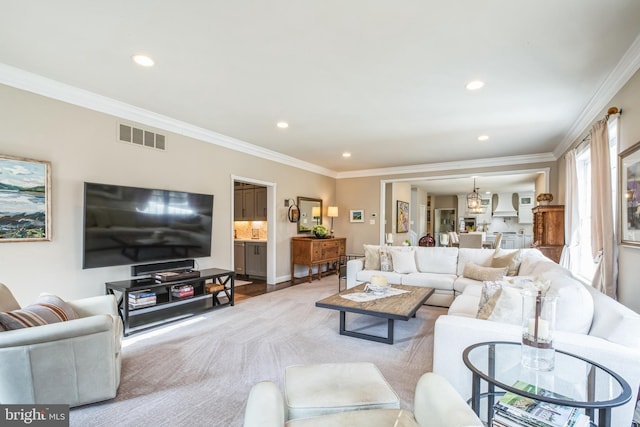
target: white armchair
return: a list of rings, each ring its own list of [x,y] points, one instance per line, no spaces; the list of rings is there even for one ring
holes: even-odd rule
[[[0,332],[0,404],[66,404],[73,406],[91,403],[115,397],[120,381],[122,324],[113,294],[67,302],[78,315],[77,319],[62,322]],[[19,305],[8,288],[0,282],[0,313],[20,309]]]

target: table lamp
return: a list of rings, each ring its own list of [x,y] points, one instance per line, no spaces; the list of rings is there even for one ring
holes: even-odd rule
[[[316,221],[316,225],[318,225],[320,220],[320,208],[319,206],[316,206],[312,207],[312,216],[315,221]]]
[[[333,237],[334,231],[333,227],[334,223],[334,218],[339,216],[338,215],[338,207],[336,206],[328,206],[327,216],[331,218],[331,228],[330,233]]]

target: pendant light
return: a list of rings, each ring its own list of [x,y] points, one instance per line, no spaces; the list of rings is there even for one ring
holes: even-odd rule
[[[479,187],[476,187],[476,181],[474,177],[474,183],[473,190],[472,192],[467,194],[467,208],[471,210],[480,209],[482,208],[482,202],[480,197],[477,191]]]

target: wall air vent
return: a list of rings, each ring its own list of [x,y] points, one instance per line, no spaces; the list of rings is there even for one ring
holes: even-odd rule
[[[122,123],[119,123],[118,132],[118,140],[121,142],[128,143],[144,147],[157,149],[165,151],[166,147],[166,143],[164,135],[140,128],[136,126]]]

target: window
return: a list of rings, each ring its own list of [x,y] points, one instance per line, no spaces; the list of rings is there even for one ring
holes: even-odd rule
[[[589,146],[587,143],[577,154],[576,159],[576,163],[579,198],[578,202],[579,220],[579,232],[580,238],[577,271],[572,272],[587,281],[591,282],[595,269],[592,253],[591,243],[591,162]],[[609,146],[612,194],[612,203],[614,223],[614,230],[616,229],[617,217],[617,195],[618,179],[617,175],[618,139],[618,125],[617,117],[612,117],[609,121],[608,126]]]

